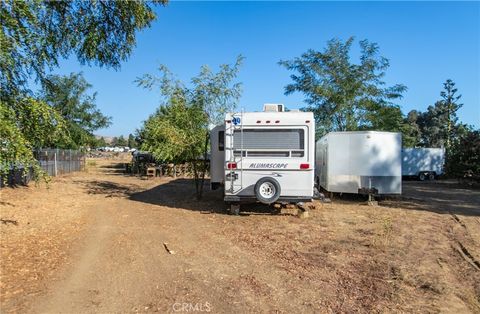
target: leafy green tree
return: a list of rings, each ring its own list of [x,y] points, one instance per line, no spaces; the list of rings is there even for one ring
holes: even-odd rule
[[[41,171],[34,157],[33,152],[35,148],[47,147],[56,142],[61,140],[66,141],[68,138],[64,120],[56,111],[44,102],[31,98],[23,98],[16,101],[17,105],[13,108],[0,100],[0,175],[5,176],[9,171],[11,167],[15,168],[19,166],[31,166],[35,169],[34,174],[36,178],[45,177]]]
[[[444,125],[445,127],[445,118],[444,111],[440,102],[436,102],[434,106],[429,106],[425,112],[420,112],[417,117],[417,123],[419,127],[420,131],[420,142],[421,146],[428,147],[445,147],[445,139],[446,135]]]
[[[144,137],[141,149],[152,153],[157,160],[176,163],[190,162],[192,165],[197,199],[201,198],[203,190],[204,176],[206,170],[206,166],[205,162],[199,161],[199,157],[203,154],[205,138],[208,134],[206,127],[208,124],[208,119],[202,107],[195,103],[187,103],[185,95],[186,90],[181,89],[173,93],[166,104],[158,109],[155,114],[149,117],[145,122],[142,133]]]
[[[0,174],[3,184],[6,180],[11,167],[16,167],[16,166],[33,164],[37,166],[36,174],[42,173],[38,169],[38,165],[34,162],[35,160],[33,153],[31,144],[24,136],[15,122],[15,120],[9,117],[16,115],[15,114],[12,109],[1,101],[0,102]],[[15,163],[10,162],[15,160]]]
[[[96,93],[88,94],[88,90],[92,87],[85,79],[81,73],[72,73],[68,76],[52,75],[46,77],[44,86],[41,97],[46,102],[52,106],[64,119],[67,123],[67,126],[71,140],[67,143],[59,142],[56,146],[67,148],[77,148],[87,146],[94,146],[96,142],[93,132],[98,129],[108,127],[111,123],[111,118],[104,115],[100,111],[96,106]]]
[[[143,127],[138,133],[142,144],[140,149],[150,151],[159,160],[174,162],[191,161],[193,168],[197,198],[201,199],[207,165],[207,155],[209,142],[209,126],[222,123],[225,112],[234,111],[241,93],[241,84],[235,81],[243,58],[239,56],[234,65],[221,65],[219,71],[214,73],[206,65],[202,67],[198,76],[192,78],[190,88],[175,78],[164,65],[159,68],[161,76],[156,76],[148,74],[136,80],[139,86],[150,89],[157,86],[163,96],[162,104],[153,115],[148,118]]]
[[[33,76],[42,83],[45,76],[45,69],[58,66],[58,60],[74,54],[82,64],[91,64],[116,68],[120,67],[121,62],[126,60],[136,43],[135,35],[137,31],[149,26],[156,16],[151,6],[157,3],[165,4],[167,0],[153,1],[53,1],[27,1],[5,0],[0,4],[0,18],[2,25],[0,32],[0,72],[1,98],[5,100],[26,90],[28,81]]]
[[[446,136],[445,140],[447,153],[456,139],[457,134],[458,122],[457,111],[464,105],[457,102],[461,99],[461,95],[457,95],[458,90],[459,89],[455,88],[455,83],[451,79],[447,79],[444,84],[444,89],[441,93],[442,100],[440,102],[443,108],[446,122]]]
[[[399,106],[392,105],[390,106],[384,106],[380,107],[375,111],[366,112],[366,118],[369,122],[369,124],[359,127],[359,129],[376,130],[381,131],[398,132],[402,133],[402,141],[404,147],[413,147],[417,142],[415,134],[415,128],[412,124],[408,122],[408,117],[405,118]]]
[[[137,148],[138,145],[135,138],[133,134],[129,134],[128,139],[128,141],[127,146],[131,148]]]
[[[28,97],[18,100],[14,109],[12,110],[14,119],[19,130],[28,141],[32,149],[52,146],[55,142],[62,141],[67,142],[71,139],[68,136],[68,131],[66,128],[66,122],[58,112],[43,101]]]
[[[421,113],[415,110],[411,110],[407,115],[404,121],[405,125],[405,130],[402,136],[407,139],[404,142],[404,147],[413,147],[420,146],[421,136],[421,131],[419,126],[417,122],[419,117]]]
[[[127,141],[122,134],[119,138],[118,136],[117,145],[119,146],[123,146],[123,147],[127,146],[128,142]]]
[[[167,0],[153,1],[51,1],[43,0],[27,1],[5,0],[0,3],[0,97],[2,112],[0,123],[3,133],[0,139],[2,147],[2,157],[0,163],[14,165],[20,162],[24,164],[34,163],[30,149],[38,145],[44,145],[53,139],[50,132],[45,139],[24,127],[25,123],[15,120],[17,116],[28,117],[33,113],[29,110],[46,114],[48,108],[41,102],[32,102],[32,94],[27,83],[32,79],[41,84],[45,84],[46,70],[58,66],[58,60],[75,55],[82,64],[94,64],[100,66],[119,68],[122,61],[126,60],[135,45],[135,32],[149,26],[155,15],[152,8],[154,4],[165,4]],[[61,115],[57,120],[51,113],[44,117],[52,120],[35,120],[29,117],[28,124],[37,130],[48,130],[41,126],[54,126],[55,134],[60,133]],[[22,106],[25,101],[35,106]]]
[[[420,145],[428,147],[446,147],[447,157],[451,149],[458,141],[460,137],[466,134],[468,130],[468,126],[459,122],[457,112],[463,106],[457,102],[462,96],[456,94],[458,90],[454,87],[455,83],[451,80],[447,80],[444,84],[444,90],[440,94],[442,99],[436,102],[433,106],[429,106],[425,112],[417,114],[417,123],[420,133]]]
[[[470,170],[477,171],[473,164],[477,158],[472,155],[476,150],[476,136],[478,136],[478,131],[473,131],[472,127],[462,123],[458,120],[457,111],[463,106],[459,102],[461,95],[456,94],[458,91],[453,81],[449,79],[443,84],[444,89],[440,94],[441,100],[437,101],[433,106],[429,106],[425,112],[420,112],[413,110],[407,115],[407,123],[411,125],[412,136],[416,142],[415,146],[432,147],[444,147],[446,151],[446,173],[455,176],[461,175],[463,171]],[[472,147],[465,147],[470,145],[468,141],[472,141]]]
[[[144,125],[145,135],[144,142],[141,149],[150,152],[159,160],[176,163],[180,163],[188,161],[195,162],[202,154],[205,135],[205,130],[204,126],[207,122],[206,116],[200,106],[193,104],[187,104],[186,99],[182,97],[178,94],[174,94],[168,101],[167,105],[168,111],[161,113],[159,109],[158,111],[147,119]]]
[[[113,137],[110,143],[111,146],[117,146],[118,144],[118,137]]]
[[[457,142],[455,142],[446,166],[446,172],[451,175],[458,177],[461,177],[466,171],[472,171],[476,176],[480,175],[480,130],[476,130],[472,131],[467,131],[466,134],[462,135]]]
[[[321,136],[330,131],[343,131],[356,130],[379,122],[372,121],[372,117],[383,111],[389,111],[388,107],[393,105],[392,101],[401,98],[407,88],[403,85],[399,84],[386,88],[383,78],[389,66],[389,60],[379,55],[379,46],[366,40],[359,41],[361,54],[359,64],[351,63],[350,52],[354,40],[353,36],[345,42],[338,39],[333,39],[327,42],[327,47],[321,52],[310,49],[299,57],[289,61],[282,61],[278,63],[294,73],[290,76],[293,82],[285,87],[285,94],[290,94],[296,92],[302,92],[305,96],[305,101],[308,105],[305,109],[314,112],[317,124],[317,136]]]
[[[108,145],[107,144],[104,137],[101,137],[97,139],[95,146],[96,148],[100,147],[104,147]]]

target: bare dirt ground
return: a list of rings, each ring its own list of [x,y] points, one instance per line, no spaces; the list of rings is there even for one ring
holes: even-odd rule
[[[203,201],[195,202],[193,182],[189,179],[160,178],[148,180],[125,176],[115,166],[116,161],[98,160],[87,172],[55,178],[48,188],[34,186],[0,190],[1,280],[1,312],[59,313],[190,312],[307,312],[413,312],[480,313],[480,191],[461,188],[453,183],[405,182],[403,198],[381,200],[378,207],[363,206],[359,199],[335,198],[331,204],[316,203],[307,220],[296,217],[294,209],[286,209],[274,216],[266,206],[250,206],[239,216],[225,215],[221,192],[207,190]]]

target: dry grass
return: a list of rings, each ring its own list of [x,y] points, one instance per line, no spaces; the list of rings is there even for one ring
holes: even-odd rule
[[[480,212],[478,208],[479,192],[455,188],[455,194],[449,185],[429,186],[412,183],[405,186],[405,198],[381,201],[378,207],[361,206],[358,201],[337,199],[331,204],[314,203],[308,219],[299,219],[294,209],[282,209],[282,214],[272,215],[265,206],[247,206],[241,216],[237,217],[222,214],[224,206],[217,191],[206,191],[205,200],[198,202],[193,199],[193,186],[188,179],[166,179],[143,180],[122,175],[111,161],[97,159],[88,172],[55,178],[48,189],[43,186],[0,190],[1,280],[1,302],[3,311],[26,311],[32,303],[47,297],[55,283],[74,276],[84,292],[60,297],[77,297],[78,308],[73,311],[114,312],[123,308],[169,311],[171,302],[183,298],[209,301],[217,312],[427,312],[480,312],[480,271],[475,268],[480,258]],[[76,267],[77,260],[72,258],[72,251],[88,256],[96,263]],[[167,241],[176,255],[169,255],[161,245]],[[97,244],[106,247],[105,251],[98,249],[95,257],[89,256]],[[118,286],[132,290],[117,291]],[[68,281],[61,289],[69,290]]]

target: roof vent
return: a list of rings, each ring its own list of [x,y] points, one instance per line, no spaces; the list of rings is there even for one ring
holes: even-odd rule
[[[264,112],[284,112],[284,105],[282,104],[264,104]]]

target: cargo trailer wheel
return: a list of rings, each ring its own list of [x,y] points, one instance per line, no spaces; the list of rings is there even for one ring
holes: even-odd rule
[[[281,191],[280,186],[277,180],[269,177],[264,177],[257,181],[254,189],[257,200],[265,204],[269,204],[273,203],[279,199]]]
[[[435,180],[435,174],[432,172],[428,174],[428,179],[431,181]]]
[[[425,181],[427,177],[425,173],[420,173],[418,177],[420,181]]]

